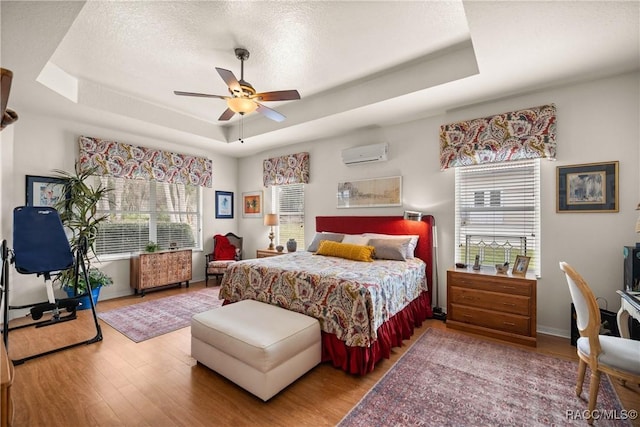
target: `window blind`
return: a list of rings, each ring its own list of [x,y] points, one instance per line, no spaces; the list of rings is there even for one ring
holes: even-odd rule
[[[298,248],[305,248],[304,233],[304,221],[305,217],[304,208],[304,184],[300,184],[280,185],[272,187],[272,195],[273,205],[276,206],[279,217],[279,224],[276,239],[277,244],[285,245],[287,241],[292,238],[296,240]]]
[[[528,270],[540,275],[540,159],[500,163],[455,168],[455,216],[456,224],[455,237],[457,245],[456,262],[473,263],[476,255],[479,255],[481,264],[491,266],[508,261],[512,267],[517,255],[523,255],[531,257]]]
[[[96,254],[104,256],[127,256],[131,253],[144,251],[145,247],[150,240],[156,242],[162,250],[169,249],[173,243],[178,248],[201,249],[200,201],[201,193],[200,187],[188,185],[154,181],[135,180],[102,176],[93,178],[114,189],[108,194],[108,198],[100,203],[97,214],[106,214],[109,218],[100,225],[96,242]]]

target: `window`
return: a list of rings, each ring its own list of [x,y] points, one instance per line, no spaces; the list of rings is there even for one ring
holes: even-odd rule
[[[276,244],[285,245],[287,240],[292,238],[296,240],[298,249],[306,247],[304,240],[304,184],[289,184],[291,185],[272,186],[272,198],[273,204],[279,216],[279,226],[277,227]]]
[[[500,163],[456,168],[455,177],[455,201],[456,239],[457,245],[456,262],[474,263],[475,256],[479,255],[481,264],[491,266],[508,261],[512,266],[517,254],[532,257],[528,269],[540,275],[540,159],[517,162]]]
[[[113,189],[105,200],[100,203],[98,213],[106,213],[109,219],[100,225],[96,242],[96,255],[110,257],[127,256],[131,253],[143,251],[149,241],[155,241],[161,249],[168,249],[173,242],[179,248],[201,249],[201,218],[200,205],[201,187],[152,181],[135,180],[109,177],[94,177],[105,185]]]

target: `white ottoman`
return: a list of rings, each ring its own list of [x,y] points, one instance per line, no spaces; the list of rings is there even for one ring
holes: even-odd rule
[[[251,300],[243,300],[223,307],[194,315],[191,322],[191,355],[199,362],[222,375],[253,394],[266,401],[321,362],[321,336],[319,322],[312,317],[280,308],[276,306]]]

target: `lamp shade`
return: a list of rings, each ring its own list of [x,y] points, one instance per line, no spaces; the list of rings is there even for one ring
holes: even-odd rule
[[[276,214],[270,213],[272,214],[265,214],[264,219],[264,225],[267,226],[277,226],[279,223],[278,219],[278,215]]]
[[[231,98],[227,98],[227,103],[229,108],[236,113],[244,114],[254,112],[257,108],[257,104],[252,100],[248,98],[238,97]]]

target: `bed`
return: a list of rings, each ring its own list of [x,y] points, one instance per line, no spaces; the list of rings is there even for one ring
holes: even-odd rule
[[[415,258],[404,261],[376,260],[372,262],[360,262],[329,256],[316,255],[301,248],[296,252],[273,257],[240,261],[230,266],[221,283],[220,298],[227,304],[246,299],[253,299],[318,318],[322,331],[322,359],[351,374],[362,375],[372,371],[379,360],[390,357],[391,348],[400,346],[426,318],[432,317],[431,303],[432,275],[432,236],[433,216],[423,216],[422,221],[409,221],[397,216],[318,216],[316,220],[316,233],[329,232],[356,235],[364,233],[376,233],[388,235],[419,235],[415,251]]]

